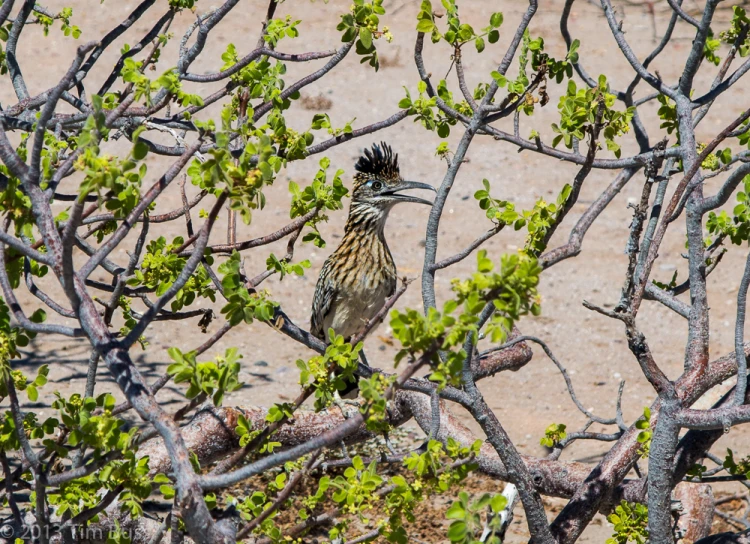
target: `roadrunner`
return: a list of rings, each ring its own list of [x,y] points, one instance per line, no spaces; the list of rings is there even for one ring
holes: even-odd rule
[[[327,342],[329,328],[333,328],[337,334],[349,339],[362,331],[395,291],[397,286],[397,270],[384,236],[384,227],[390,210],[397,203],[408,202],[432,205],[428,200],[398,193],[410,189],[427,189],[436,191],[431,185],[404,180],[399,171],[398,157],[387,144],[373,145],[371,150],[366,149],[356,164],[351,204],[343,238],[337,249],[325,262],[318,279],[312,306],[311,334]]]

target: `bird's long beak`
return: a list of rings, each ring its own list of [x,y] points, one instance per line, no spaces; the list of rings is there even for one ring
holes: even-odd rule
[[[399,194],[401,191],[413,189],[423,189],[430,190],[434,192],[437,192],[435,188],[429,184],[411,181],[403,181],[396,187],[387,193],[390,197],[399,202],[408,202],[425,204],[431,206],[434,204],[427,200],[415,196]]]

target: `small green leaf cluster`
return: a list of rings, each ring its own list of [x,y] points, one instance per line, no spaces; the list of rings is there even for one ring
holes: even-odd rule
[[[623,111],[612,110],[616,100],[615,95],[609,93],[609,87],[605,76],[600,74],[597,87],[578,89],[573,80],[569,80],[565,95],[560,98],[558,109],[561,115],[560,124],[552,123],[552,129],[558,135],[552,140],[555,148],[562,140],[567,148],[572,149],[573,145],[573,139],[583,140],[586,134],[595,123],[599,107],[603,103],[603,109],[601,121],[603,126],[603,135],[607,148],[619,158],[621,154],[621,149],[614,139],[629,132],[630,123],[634,113],[634,107],[630,107]]]
[[[359,381],[359,394],[366,402],[360,409],[361,412],[367,414],[366,425],[368,430],[374,433],[383,433],[390,430],[390,424],[388,423],[387,402],[385,394],[388,389],[396,380],[396,376],[387,376],[382,373],[378,372],[373,374],[370,378],[361,378]]]
[[[19,287],[25,264],[28,262],[31,276],[42,278],[48,273],[48,267],[37,262],[26,258],[14,249],[6,247],[6,270],[11,286],[15,289]],[[33,244],[34,236],[27,236],[27,232],[31,231],[33,227],[31,223],[24,223],[22,232]],[[45,315],[40,308],[35,315],[35,319],[41,319]],[[43,253],[45,248],[42,246]]]
[[[243,281],[240,271],[241,265],[239,253],[235,250],[227,261],[218,266],[218,273],[223,274],[222,285],[227,303],[221,310],[231,325],[236,325],[243,321],[249,325],[255,319],[266,322],[271,320],[278,304],[268,299],[269,293],[265,291],[256,291],[250,292]]]
[[[298,92],[285,99],[280,96],[285,86],[282,76],[287,72],[286,64],[280,61],[271,62],[270,56],[263,56],[251,62],[231,76],[231,80],[247,91],[249,99],[259,99],[272,102],[274,106],[283,110],[289,107],[291,99],[296,99],[300,96]],[[230,42],[221,58],[224,62],[220,70],[226,70],[237,64],[240,59],[236,46]],[[240,112],[251,117],[253,112],[251,107],[245,112]],[[232,104],[237,107],[238,102]],[[234,107],[235,113],[238,108]]]
[[[481,441],[477,440],[469,447],[465,447],[450,437],[445,446],[436,440],[429,440],[421,449],[421,453],[413,452],[404,459],[404,465],[413,475],[413,480],[401,475],[394,475],[389,483],[393,489],[385,497],[385,509],[388,514],[387,524],[382,529],[389,542],[407,544],[409,540],[404,524],[404,520],[413,523],[416,519],[414,512],[417,505],[427,498],[447,491],[465,479],[469,473],[477,468],[477,464],[470,461],[479,453]]]
[[[448,142],[443,141],[437,146],[435,154],[438,157],[442,159],[447,158],[451,151]]]
[[[449,107],[461,114],[467,116],[472,116],[472,111],[468,103],[464,100],[456,102],[453,97],[453,93],[449,91],[446,80],[439,80],[436,91],[438,97]],[[437,122],[436,126],[439,137],[446,137],[450,134],[449,127],[455,124],[456,120],[445,115],[442,110],[438,110],[437,115]],[[420,93],[424,92],[420,89]]]
[[[695,480],[702,480],[704,474],[707,470],[707,466],[697,463],[690,467],[687,472],[686,475],[687,478]]]
[[[254,427],[243,414],[239,414],[237,424],[235,428],[235,432],[240,438],[240,447],[244,447],[251,441],[260,434],[261,431],[254,429]]]
[[[649,407],[644,407],[643,417],[638,420],[635,425],[640,432],[637,436],[637,441],[641,444],[639,451],[641,458],[647,458],[650,452],[650,448],[652,436],[652,432],[650,429],[651,412]]]
[[[144,74],[144,61],[137,61],[128,56],[124,61],[120,74],[125,82],[133,85],[134,97],[136,101],[143,100],[146,105],[151,106],[153,95],[163,89],[182,106],[203,106],[204,102],[200,95],[187,93],[182,90],[182,84],[176,69],[172,68],[166,71],[154,81]]]
[[[0,212],[13,221],[15,233],[22,233],[29,238],[33,238],[33,231],[34,221],[31,210],[31,199],[20,189],[20,181],[11,175],[6,165],[1,165],[0,171],[8,181],[2,192],[0,192]]]
[[[540,444],[548,448],[552,448],[565,439],[567,435],[566,430],[566,425],[554,423],[545,428],[545,436],[540,440]]]
[[[215,134],[217,145],[209,151],[210,157],[203,162],[195,159],[187,170],[193,184],[217,195],[226,189],[230,202],[230,208],[238,212],[244,223],[250,225],[252,218],[252,210],[264,208],[266,200],[262,190],[264,186],[272,184],[276,175],[284,164],[272,145],[271,138],[261,131],[256,130],[257,140],[247,142],[240,157],[236,161],[229,149],[229,138],[227,133],[219,131]]]
[[[291,15],[287,15],[285,19],[273,19],[269,20],[266,26],[265,33],[263,37],[264,41],[274,47],[276,47],[283,37],[295,38],[299,36],[299,32],[296,27],[302,20],[292,20]]]
[[[282,114],[280,108],[273,108],[267,117],[267,123],[260,128],[269,134],[270,141],[277,146],[275,156],[270,157],[272,164],[278,162],[283,165],[288,161],[303,159],[307,157],[307,148],[314,140],[314,135],[307,131],[301,133],[287,126],[286,120]],[[263,139],[259,137],[259,141]]]
[[[736,4],[733,8],[733,16],[728,30],[721,32],[719,36],[722,42],[733,45],[740,35],[745,27],[750,26],[750,18],[748,18],[745,9]],[[746,57],[750,51],[750,35],[743,43],[739,44],[738,51],[741,57]]]
[[[283,421],[292,417],[294,410],[294,405],[291,403],[277,403],[270,407],[266,416],[266,421],[270,423],[274,423]]]
[[[56,399],[51,406],[58,410],[63,425],[68,431],[67,443],[74,448],[83,444],[93,449],[95,457],[110,451],[126,451],[130,445],[132,440],[132,433],[125,432],[120,428],[126,423],[122,419],[112,416],[111,412],[115,405],[115,398],[107,392],[95,398],[85,398],[76,392],[67,399],[55,392]]]
[[[96,95],[92,95],[91,102],[93,111],[89,115],[75,140],[75,147],[79,149],[83,149],[91,146],[95,147],[95,154],[98,155],[98,144],[102,139],[107,140],[109,135],[109,129],[106,125],[106,118],[104,110],[105,102],[102,96]],[[137,141],[137,128],[135,133]]]
[[[750,174],[743,178],[744,191],[738,192],[736,197],[737,203],[734,208],[731,217],[723,210],[717,214],[714,212],[709,212],[706,226],[709,233],[715,237],[728,237],[734,245],[740,245],[744,242],[750,239],[750,196]]]
[[[353,0],[350,8],[350,12],[341,16],[341,20],[336,29],[342,32],[342,42],[350,42],[358,36],[355,46],[357,54],[362,56],[361,64],[366,62],[377,71],[379,67],[379,58],[373,41],[383,37],[389,42],[394,38],[386,25],[382,30],[379,28],[380,20],[378,16],[386,13],[382,5],[384,0]]]
[[[645,544],[648,539],[648,509],[646,505],[622,501],[615,509],[615,511],[607,517],[608,521],[614,525],[614,533],[606,542],[606,544],[627,544],[631,542],[638,544]]]
[[[174,487],[171,485],[171,481],[164,473],[160,473],[155,475],[153,481],[154,484],[159,484],[159,490],[160,492],[166,500],[173,500],[176,494]]]
[[[170,69],[163,73],[154,83],[157,89],[164,89],[170,95],[183,107],[193,106],[202,107],[204,104],[202,97],[198,94],[185,93],[182,89],[182,83],[176,69]]]
[[[47,184],[51,179],[60,163],[60,156],[69,150],[70,145],[68,141],[56,138],[53,132],[47,130],[44,135],[44,143],[41,154],[41,165],[42,169],[41,176],[42,187],[46,188]]]
[[[478,313],[482,307],[468,307],[466,312],[457,317],[453,315],[459,306],[458,302],[450,300],[445,303],[442,312],[430,307],[426,315],[416,310],[408,309],[403,312],[392,310],[390,324],[396,339],[403,345],[395,357],[396,365],[407,356],[410,361],[416,360],[422,354],[428,356],[432,371],[428,379],[437,383],[440,390],[449,385],[459,385],[461,381],[461,371],[466,355],[464,349],[453,350],[465,341],[467,334],[474,331]],[[437,353],[436,346],[444,351],[441,358]]]
[[[71,35],[74,39],[78,39],[81,35],[82,31],[79,27],[75,25],[71,25],[70,21],[72,17],[73,13],[73,9],[69,7],[64,7],[58,15],[58,18],[62,21],[61,28],[62,32],[66,37]]]
[[[235,506],[244,521],[251,521],[265,512],[273,502],[273,498],[287,483],[292,472],[299,470],[306,460],[304,457],[294,462],[286,463],[283,468],[283,472],[279,472],[275,477],[268,482],[265,490],[257,490],[240,501],[231,496],[226,496],[226,502]],[[309,519],[315,509],[326,497],[326,493],[330,485],[330,476],[322,476],[318,481],[317,491],[307,496],[299,497],[297,504],[297,516],[302,521]],[[287,542],[291,544],[301,543],[301,539],[293,539],[283,535],[281,527],[274,519],[284,508],[280,508],[272,513],[255,529],[254,534],[266,536],[274,543]]]
[[[139,168],[134,160],[128,159],[124,160],[108,155],[100,155],[98,146],[90,146],[85,148],[76,161],[74,167],[78,170],[83,172],[85,177],[79,188],[79,198],[83,199],[90,193],[97,193],[107,209],[113,212],[116,218],[123,219],[133,210],[140,200],[140,188],[147,169],[145,164],[141,164]]]
[[[342,475],[338,475],[331,481],[331,485],[335,490],[332,496],[333,500],[342,507],[344,512],[358,515],[361,519],[364,512],[372,508],[377,500],[374,492],[383,484],[383,478],[377,474],[377,461],[373,460],[366,468],[360,456],[354,456],[352,460],[352,466],[347,468]],[[337,536],[331,533],[331,539]]]
[[[284,259],[278,259],[272,252],[266,262],[267,266],[267,270],[274,270],[280,274],[280,281],[288,274],[293,274],[299,276],[304,276],[304,269],[310,268],[311,264],[309,260],[304,260],[298,263],[291,263]]]
[[[495,342],[503,341],[517,320],[529,313],[537,316],[540,311],[537,287],[541,270],[536,259],[525,254],[502,255],[499,271],[495,271],[495,266],[488,257],[485,249],[478,253],[478,270],[469,280],[452,280],[452,289],[456,298],[445,303],[442,311],[430,307],[426,315],[415,310],[392,311],[390,325],[394,334],[402,346],[395,359],[397,365],[405,356],[414,361],[421,355],[426,355],[433,369],[430,379],[436,382],[441,389],[448,385],[460,385],[461,373],[466,355],[462,347],[468,335],[476,333],[476,324],[480,313],[489,301],[495,305],[495,312],[487,325],[487,335]],[[460,306],[462,310],[458,316],[454,315]]]
[[[737,132],[739,132],[737,137],[740,144],[749,148],[750,148],[750,130],[748,130],[748,125],[750,124],[750,120],[746,120],[738,127]]]
[[[330,343],[329,343],[324,354],[313,357],[306,362],[300,359],[296,363],[301,372],[299,382],[303,387],[310,383],[315,392],[315,410],[323,410],[330,405],[334,399],[334,392],[344,390],[348,382],[356,381],[356,371],[358,367],[359,354],[363,346],[362,342],[354,346],[344,340],[343,336],[336,335],[332,328],[328,330]]]
[[[507,505],[507,498],[500,494],[485,493],[476,498],[470,497],[468,493],[461,491],[457,501],[454,501],[446,513],[446,518],[452,521],[449,527],[447,535],[450,542],[461,544],[477,544],[484,542],[495,544],[503,543],[499,535],[501,524],[499,514]],[[489,529],[489,534],[483,540],[479,539],[485,529]],[[483,516],[487,519],[483,521]]]
[[[466,461],[476,457],[479,453],[482,444],[482,440],[477,440],[468,447],[463,446],[455,439],[449,437],[445,446],[441,443],[432,439],[428,441],[422,453],[413,452],[404,459],[404,465],[416,475],[422,482],[419,487],[424,487],[429,479],[440,491],[447,491],[453,483],[457,483],[461,481],[473,470],[479,466],[474,463],[461,463],[447,471],[445,456],[450,462]]]
[[[23,422],[23,431],[28,438],[33,440],[38,439],[42,439],[46,435],[51,435],[55,433],[60,422],[54,418],[47,418],[43,423],[38,423],[36,413],[32,412],[28,412],[24,415]],[[21,445],[18,439],[15,420],[10,410],[6,410],[2,420],[0,420],[0,452],[8,452],[20,450]]]
[[[670,291],[677,286],[677,280],[678,272],[676,269],[669,283],[658,282],[660,281],[653,279],[652,282],[655,286],[661,289],[666,291]]]
[[[486,335],[491,338],[493,343],[504,342],[516,321],[526,314],[538,315],[541,311],[539,294],[537,290],[541,268],[536,259],[521,253],[502,255],[499,269],[495,271],[495,264],[487,256],[486,250],[480,250],[477,255],[478,270],[470,279],[462,281],[454,279],[452,283],[452,289],[456,295],[459,303],[468,304],[472,308],[482,307],[485,302],[493,301],[495,312],[486,327]]]
[[[38,11],[36,12],[37,18],[37,22],[42,25],[44,37],[49,35],[49,31],[55,20],[61,20],[61,30],[66,37],[71,36],[75,39],[79,38],[82,32],[80,28],[75,25],[71,25],[71,19],[73,15],[73,9],[69,7],[64,7],[59,13],[51,17]]]
[[[566,78],[571,78],[573,74],[573,64],[579,60],[577,51],[580,46],[579,40],[573,41],[565,58],[561,60],[556,60],[544,51],[544,39],[540,37],[532,39],[527,28],[523,35],[519,53],[519,66],[518,75],[515,80],[509,79],[498,71],[492,71],[490,75],[499,88],[508,88],[508,99],[511,105],[515,105],[528,116],[532,116],[537,102],[543,107],[548,103],[549,97],[546,91],[547,78],[553,79],[560,83]],[[538,97],[527,91],[531,83],[526,70],[531,59],[531,69],[537,73],[538,89]],[[484,97],[489,87],[486,83],[480,83],[474,92],[474,98],[478,100]]]
[[[670,98],[663,94],[659,94],[657,99],[660,104],[657,114],[661,120],[660,128],[666,129],[668,134],[676,133],[677,138],[677,142],[679,145],[679,126],[676,109],[676,105]]]
[[[114,528],[107,533],[107,537],[106,544],[132,544],[131,533],[130,531],[124,531],[121,529],[119,521],[116,518],[114,521]],[[185,0],[178,0],[183,1]]]
[[[289,188],[292,198],[290,209],[290,218],[302,217],[313,209],[337,211],[343,208],[342,199],[348,194],[348,190],[344,185],[341,177],[344,173],[342,169],[337,169],[329,183],[327,171],[330,166],[330,159],[324,157],[319,163],[320,167],[311,184],[302,190],[296,182],[290,181]],[[303,242],[312,242],[317,247],[325,247],[325,241],[322,237],[317,227],[319,223],[328,220],[328,215],[319,212],[310,220],[305,225],[313,231],[306,233],[303,237]]]
[[[10,369],[9,360],[21,357],[18,348],[26,347],[36,334],[18,327],[11,327],[10,310],[1,296],[0,298],[0,371],[2,374],[1,378],[6,379],[9,375]],[[34,312],[29,318],[33,323],[41,323],[46,320],[46,313],[40,309]]]
[[[717,53],[721,45],[721,38],[715,38],[712,31],[709,30],[708,36],[705,42],[704,47],[704,58],[709,62],[717,66],[720,64],[721,58]]]
[[[441,0],[447,14],[447,30],[443,33],[438,29],[430,0],[423,0],[418,15],[417,31],[431,34],[432,42],[436,43],[442,39],[454,47],[459,48],[468,42],[474,42],[477,52],[481,53],[485,48],[485,37],[492,45],[499,40],[499,29],[503,22],[503,14],[497,11],[491,14],[488,26],[484,27],[480,32],[476,32],[471,25],[461,22],[458,12],[458,7],[455,0]]]
[[[723,467],[732,475],[742,475],[746,478],[750,479],[750,456],[747,456],[739,460],[735,460],[733,451],[731,449],[727,449],[727,454],[723,463]]]
[[[126,511],[133,517],[139,517],[143,515],[142,503],[149,497],[152,491],[152,480],[149,475],[149,456],[136,458],[134,450],[125,452],[123,460],[114,461],[103,468],[98,475],[99,480],[104,483],[106,489],[114,489],[121,486],[125,489],[119,496],[121,510]]]
[[[138,321],[131,308],[131,299],[122,295],[118,301],[118,306],[121,310],[123,321],[123,326],[121,327],[119,332],[122,337],[126,337],[134,329],[138,323]],[[142,349],[145,350],[149,343],[144,335],[141,335],[137,340]]]
[[[158,296],[162,295],[173,285],[186,265],[187,259],[176,254],[175,250],[184,244],[184,239],[178,235],[170,244],[161,236],[157,239],[152,241],[147,245],[145,254],[139,267],[134,272],[134,276],[126,282],[131,286],[144,286],[155,291]],[[187,306],[193,304],[197,297],[206,298],[215,303],[216,298],[213,283],[203,267],[198,267],[185,284],[176,294],[171,304],[172,311],[178,311]],[[211,264],[213,259],[207,255],[206,260]]]
[[[216,356],[215,361],[197,362],[195,351],[183,353],[177,347],[171,347],[168,351],[170,358],[175,362],[168,366],[167,373],[172,376],[175,383],[182,383],[187,382],[189,385],[185,395],[189,399],[193,399],[201,395],[211,398],[215,406],[221,406],[224,395],[239,389],[244,385],[239,379],[240,365],[239,361],[242,357],[237,348],[230,348],[226,350],[224,356]]]
[[[51,490],[48,495],[49,503],[56,506],[55,512],[59,517],[67,514],[74,516],[97,505],[101,500],[101,489],[111,491],[119,488],[123,489],[118,498],[120,509],[135,517],[139,517],[143,515],[142,503],[149,497],[152,491],[152,481],[149,475],[149,457],[137,458],[133,450],[124,452],[124,459],[110,462],[95,474],[65,482],[58,488]],[[92,519],[94,523],[99,520],[99,516],[95,515]]]
[[[25,392],[29,401],[34,402],[38,401],[38,389],[46,384],[48,380],[49,369],[48,365],[43,365],[39,367],[37,374],[34,380],[29,380],[27,376],[19,370],[11,370],[7,361],[0,361],[0,400],[8,396],[8,381],[12,381],[14,388],[18,391]]]
[[[302,498],[301,503],[303,507],[299,510],[298,515],[300,519],[304,521],[308,519],[317,506],[322,503],[330,486],[330,477],[326,475],[322,477],[318,480],[318,485],[316,492]]]
[[[7,56],[6,51],[3,50],[2,44],[0,44],[0,75],[6,75],[8,72]],[[0,26],[0,41],[7,42],[9,38],[9,32],[11,28],[11,23],[7,22],[4,26]]]
[[[478,200],[480,208],[485,211],[488,218],[500,224],[508,225],[512,224],[519,219],[519,215],[515,210],[515,205],[511,202],[493,198],[490,194],[490,184],[486,177],[483,181],[484,189],[474,192],[474,198]]]
[[[141,186],[147,172],[147,166],[142,162],[139,167],[137,163],[146,157],[148,148],[144,142],[138,139],[138,135],[142,132],[143,128],[135,130],[133,138],[136,142],[129,156],[124,160],[108,155],[101,155],[97,144],[98,134],[94,135],[94,139],[84,138],[85,142],[79,138],[78,146],[82,151],[74,164],[75,169],[83,172],[84,178],[79,188],[79,199],[83,199],[91,193],[96,193],[100,200],[104,200],[105,208],[113,213],[116,219],[121,219],[127,216],[141,200]],[[91,123],[95,122],[96,116],[88,117]]]
[[[60,516],[67,514],[72,517],[83,511],[94,507],[100,502],[101,498],[99,494],[102,484],[96,474],[87,477],[81,478],[66,482],[55,489],[51,489],[47,494],[47,498],[50,504],[55,507],[55,513]],[[94,522],[98,521],[98,515],[91,520]]]
[[[251,496],[247,496],[240,502],[235,500],[234,503],[243,520],[250,521],[256,518],[264,512],[269,501],[266,493],[259,491],[254,491]],[[274,517],[277,513],[273,513],[270,517]],[[229,497],[230,501],[233,497]]]
[[[169,0],[169,5],[172,10],[176,11],[180,11],[184,9],[188,9],[193,10],[196,0]]]
[[[457,121],[454,117],[446,115],[437,106],[437,98],[426,96],[427,86],[424,81],[419,81],[418,86],[419,98],[413,99],[408,89],[404,87],[407,96],[399,101],[399,108],[408,109],[408,115],[415,117],[414,122],[420,122],[424,128],[430,131],[436,131],[441,138],[449,137],[451,126],[455,125]],[[446,81],[442,80],[438,83],[437,96],[449,107],[464,115],[472,115],[471,109],[466,101],[454,102],[453,95],[448,89]]]
[[[513,222],[516,231],[526,225],[528,232],[523,251],[528,255],[534,257],[538,257],[546,248],[545,239],[549,230],[560,220],[560,214],[564,207],[570,195],[572,188],[569,184],[565,184],[557,198],[555,203],[548,203],[543,199],[539,199],[531,210],[524,210],[521,216]]]
[[[255,429],[253,424],[242,414],[239,414],[235,433],[240,437],[239,446],[244,447],[259,436],[263,430]],[[293,412],[291,405],[287,403],[275,404],[269,411],[266,420],[270,422],[281,422],[286,418],[290,417]],[[257,449],[260,454],[271,453],[277,448],[281,446],[281,443],[273,441],[267,436]]]
[[[352,124],[357,118],[354,118],[345,124],[344,128],[333,128],[329,115],[325,113],[318,113],[313,116],[311,127],[312,130],[316,130],[327,129],[328,135],[337,136],[353,133]]]
[[[711,171],[717,171],[724,165],[729,164],[732,158],[732,151],[729,147],[714,153],[710,153],[703,161],[701,164],[701,168]],[[706,146],[703,142],[696,145],[696,150],[698,154],[702,153]]]
[[[577,51],[580,46],[580,41],[576,39],[572,43],[565,58],[559,61],[549,55],[544,49],[544,40],[542,36],[532,39],[527,28],[522,41],[522,46],[524,57],[531,53],[531,68],[535,71],[546,70],[549,77],[554,80],[559,84],[567,77],[569,80],[573,75],[573,64],[577,62],[579,56]],[[518,84],[523,82],[517,79],[514,91],[519,94],[523,90]],[[524,85],[528,86],[528,81],[524,81]]]

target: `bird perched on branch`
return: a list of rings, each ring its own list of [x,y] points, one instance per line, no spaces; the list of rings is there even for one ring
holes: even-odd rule
[[[349,339],[363,331],[367,324],[383,307],[387,299],[395,292],[397,285],[397,270],[385,238],[384,229],[389,212],[395,204],[406,202],[433,205],[430,201],[414,196],[400,194],[403,190],[416,189],[436,190],[431,185],[405,180],[401,177],[397,154],[384,142],[365,151],[356,164],[351,204],[343,238],[339,246],[325,262],[318,279],[312,306],[311,334],[327,342],[329,328],[333,328],[337,334]]]

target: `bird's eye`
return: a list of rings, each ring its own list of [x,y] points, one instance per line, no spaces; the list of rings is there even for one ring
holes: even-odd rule
[[[380,190],[382,187],[382,183],[379,181],[373,181],[371,185],[372,189],[376,191]]]

